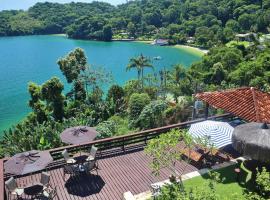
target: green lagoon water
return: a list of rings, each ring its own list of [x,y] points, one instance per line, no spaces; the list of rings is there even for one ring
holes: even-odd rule
[[[57,76],[61,78],[67,87],[65,80],[60,71],[56,63],[60,57],[65,55],[76,47],[80,47],[84,49],[88,58],[88,62],[96,66],[100,66],[113,73],[114,83],[122,85],[128,80],[136,77],[136,71],[126,72],[125,68],[130,58],[141,54],[142,53],[149,57],[161,56],[163,60],[153,61],[156,71],[165,67],[170,68],[173,64],[180,63],[187,66],[200,59],[200,57],[176,48],[154,46],[146,44],[134,42],[100,42],[92,41],[72,40],[62,36],[22,36],[20,37],[6,37],[0,38],[0,127],[0,136],[2,131],[19,122],[30,110],[27,104],[29,97],[27,90],[27,85],[30,80],[40,84],[51,78],[53,76]]]

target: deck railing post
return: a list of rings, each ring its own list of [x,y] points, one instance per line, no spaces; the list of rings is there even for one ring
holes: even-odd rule
[[[147,145],[147,141],[148,137],[149,136],[145,135],[145,145]]]
[[[125,137],[123,137],[122,142],[122,149],[125,153]]]
[[[0,200],[4,200],[6,199],[5,195],[6,195],[5,191],[4,178],[4,161],[2,158],[0,161]]]

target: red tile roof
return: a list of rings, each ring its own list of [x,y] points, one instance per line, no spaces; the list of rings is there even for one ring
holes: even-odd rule
[[[215,108],[220,108],[241,118],[248,121],[261,122],[265,122],[270,123],[270,93],[265,93],[255,88],[250,88],[242,88],[223,91],[211,92],[207,92],[196,94],[196,98],[206,102]]]

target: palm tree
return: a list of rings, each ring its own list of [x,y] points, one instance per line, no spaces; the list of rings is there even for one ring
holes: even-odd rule
[[[131,58],[128,65],[126,69],[127,71],[133,68],[136,68],[138,73],[138,81],[141,81],[142,89],[144,85],[144,68],[146,67],[153,68],[153,67],[149,58],[146,57],[141,54],[141,55],[136,58]]]

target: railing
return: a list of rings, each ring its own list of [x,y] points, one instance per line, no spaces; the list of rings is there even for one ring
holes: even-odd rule
[[[4,200],[5,198],[5,193],[4,188],[5,190],[4,183],[4,167],[3,163],[4,165],[4,160],[2,160],[4,159],[0,160],[0,200]]]
[[[90,149],[93,144],[98,147],[100,152],[111,149],[121,148],[124,153],[126,147],[137,144],[142,143],[146,144],[148,140],[150,140],[158,136],[163,133],[165,133],[172,129],[180,129],[189,127],[192,124],[206,120],[204,119],[199,119],[197,120],[189,121],[172,125],[151,129],[139,132],[132,134],[97,140],[78,145],[71,145],[57,148],[49,150],[50,153],[54,160],[48,167],[49,168],[61,167],[65,164],[61,152],[65,149],[67,149],[69,153],[73,154],[72,153],[85,150]],[[3,167],[4,159],[0,160],[0,200],[4,200],[4,191],[4,180],[10,176],[4,173]],[[233,116],[229,114],[221,114],[223,115],[212,116],[207,119],[213,120],[217,120],[233,118]],[[102,157],[102,153],[97,154],[98,159]]]

